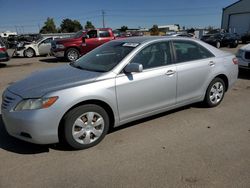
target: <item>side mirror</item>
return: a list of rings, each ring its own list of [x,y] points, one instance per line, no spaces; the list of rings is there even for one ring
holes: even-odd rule
[[[141,64],[135,63],[131,63],[127,65],[124,69],[125,72],[127,73],[138,72],[142,72],[143,70],[143,65]]]

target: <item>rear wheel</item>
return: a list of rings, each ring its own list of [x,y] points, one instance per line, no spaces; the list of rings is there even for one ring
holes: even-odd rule
[[[108,131],[109,127],[109,117],[106,111],[101,107],[97,105],[92,104],[88,104],[75,108],[69,112],[67,114],[64,119],[63,136],[63,141],[67,143],[68,145],[74,149],[85,149],[96,145],[104,138]]]
[[[205,97],[204,102],[208,107],[214,107],[220,104],[223,99],[225,91],[225,84],[223,80],[219,78],[215,78],[210,84],[207,89]]]
[[[231,46],[231,48],[236,48],[238,45],[238,40],[235,40]]]
[[[71,62],[74,61],[76,61],[79,57],[80,55],[78,50],[74,48],[71,48],[67,50],[65,56],[66,54],[66,59]]]
[[[32,48],[28,48],[28,49],[24,51],[24,56],[30,58],[35,56],[35,52]]]

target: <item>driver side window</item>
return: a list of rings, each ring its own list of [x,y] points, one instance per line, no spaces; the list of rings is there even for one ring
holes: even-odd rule
[[[133,58],[132,62],[134,63],[138,63],[143,65],[143,69],[148,69],[157,67],[164,66],[171,64],[171,54],[170,49],[169,42],[158,42],[160,43],[155,43],[150,45],[143,49]]]
[[[87,33],[88,38],[97,38],[97,30],[92,30]]]

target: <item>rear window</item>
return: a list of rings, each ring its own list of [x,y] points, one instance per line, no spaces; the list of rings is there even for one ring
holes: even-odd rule
[[[196,60],[209,58],[214,56],[212,53],[202,46],[198,44],[191,41],[173,41],[174,47],[175,48],[177,61],[178,63],[191,61]]]

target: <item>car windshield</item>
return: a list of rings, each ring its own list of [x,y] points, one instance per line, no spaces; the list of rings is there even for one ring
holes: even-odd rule
[[[35,41],[35,43],[39,43],[43,40],[46,39],[42,37],[42,38],[39,39]]]
[[[70,64],[73,66],[80,69],[99,72],[107,72],[111,70],[124,58],[135,48],[140,44],[138,43],[129,43],[123,42],[114,41],[107,43],[98,48],[97,48],[83,56],[74,63]]]
[[[77,38],[81,37],[84,31],[82,30],[79,31],[73,35],[73,38]]]

